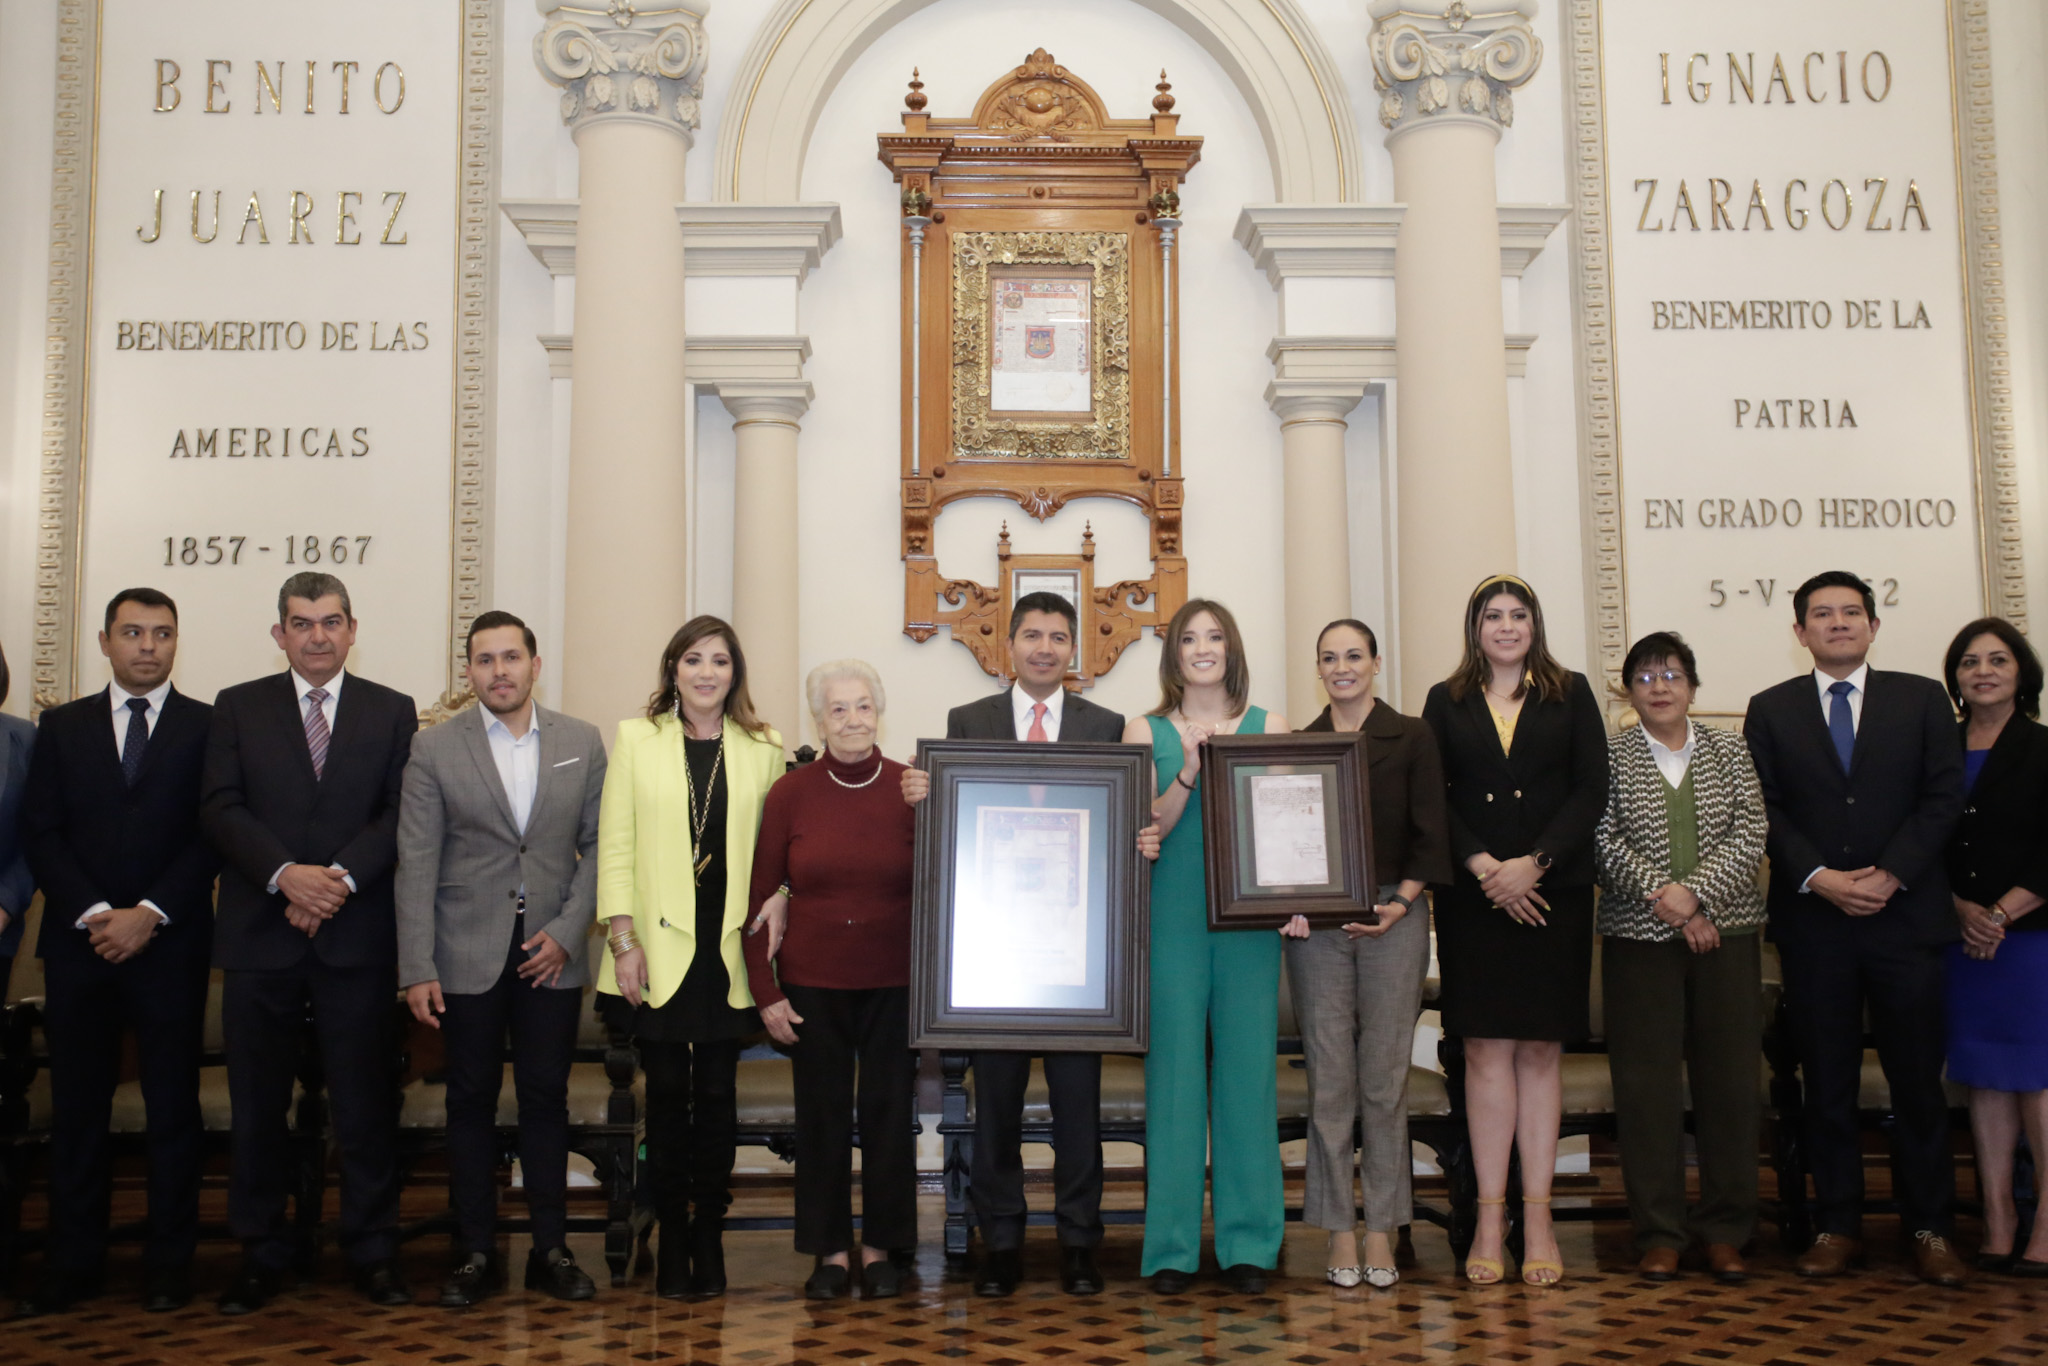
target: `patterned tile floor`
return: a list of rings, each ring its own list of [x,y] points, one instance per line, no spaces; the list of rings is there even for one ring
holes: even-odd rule
[[[1566,1226],[1567,1285],[1539,1292],[1516,1284],[1478,1291],[1459,1283],[1442,1233],[1419,1226],[1416,1265],[1394,1291],[1334,1290],[1320,1281],[1322,1235],[1291,1225],[1281,1274],[1263,1297],[1235,1297],[1206,1277],[1185,1297],[1154,1297],[1137,1278],[1140,1231],[1113,1226],[1101,1255],[1109,1292],[1079,1301],[1058,1292],[1050,1237],[1034,1230],[1023,1291],[1009,1301],[980,1300],[935,1250],[942,1208],[928,1196],[918,1274],[900,1300],[810,1305],[800,1297],[807,1266],[780,1232],[737,1232],[727,1236],[733,1289],[722,1301],[687,1305],[654,1299],[648,1274],[585,1305],[566,1305],[514,1291],[471,1312],[372,1308],[351,1295],[332,1256],[319,1281],[289,1291],[264,1313],[234,1321],[217,1316],[208,1297],[176,1315],[148,1316],[134,1308],[133,1252],[118,1253],[110,1293],[72,1316],[0,1324],[0,1366],[50,1362],[100,1366],[347,1366],[393,1362],[448,1366],[524,1363],[662,1366],[666,1363],[1032,1363],[1289,1363],[1638,1362],[2016,1366],[2048,1358],[2048,1284],[1982,1276],[1961,1292],[1925,1288],[1902,1273],[1889,1220],[1875,1223],[1871,1270],[1836,1282],[1800,1281],[1774,1246],[1760,1252],[1750,1284],[1724,1288],[1696,1274],[1662,1286],[1634,1278],[1624,1224]],[[408,1245],[404,1264],[424,1297],[443,1271],[441,1243],[430,1237]],[[202,1288],[218,1288],[235,1264],[231,1247],[209,1244],[196,1271]],[[578,1257],[603,1277],[597,1239],[576,1238]]]

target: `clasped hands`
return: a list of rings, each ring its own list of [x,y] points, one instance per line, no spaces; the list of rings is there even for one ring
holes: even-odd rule
[[[1551,907],[1537,892],[1542,872],[1533,855],[1523,855],[1503,861],[1481,851],[1467,860],[1467,868],[1479,881],[1481,891],[1492,904],[1505,911],[1518,922],[1535,927],[1548,925],[1543,913]]]
[[[1994,957],[2006,934],[2006,928],[1991,921],[1989,908],[1954,895],[1953,904],[1961,924],[1964,951],[1967,957],[1988,962]]]
[[[1680,930],[1689,948],[1696,953],[1705,953],[1719,947],[1721,940],[1717,926],[1703,911],[1697,894],[1682,884],[1672,881],[1645,899],[1652,914],[1666,925]]]
[[[150,906],[136,906],[106,910],[90,917],[85,926],[92,949],[107,962],[116,964],[128,961],[146,949],[163,921]]]
[[[338,912],[350,894],[345,870],[309,864],[290,864],[277,877],[277,889],[287,897],[286,919],[310,938],[317,933],[322,924]]]
[[[1901,886],[1900,880],[1880,867],[1870,866],[1851,871],[1822,868],[1813,874],[1807,884],[1808,890],[1824,898],[1849,915],[1859,917],[1872,915],[1882,910]]]

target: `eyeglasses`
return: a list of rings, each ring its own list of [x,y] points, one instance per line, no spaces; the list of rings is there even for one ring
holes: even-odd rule
[[[1660,672],[1645,671],[1635,674],[1632,679],[1633,685],[1647,688],[1659,681],[1672,685],[1687,682],[1687,676],[1683,671],[1665,670]]]

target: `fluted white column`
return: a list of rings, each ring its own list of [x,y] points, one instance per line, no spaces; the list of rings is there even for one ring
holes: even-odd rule
[[[1372,61],[1398,198],[1405,205],[1395,257],[1396,325],[1400,641],[1396,653],[1404,698],[1417,705],[1431,683],[1447,675],[1459,656],[1463,606],[1471,588],[1488,573],[1516,569],[1516,550],[1494,157],[1501,130],[1513,119],[1512,89],[1531,79],[1540,63],[1542,47],[1528,25],[1538,0],[1456,0],[1440,9],[1406,0],[1370,0]]]
[[[798,694],[798,546],[796,527],[799,422],[808,405],[809,384],[748,386],[721,383],[720,398],[735,419],[735,515],[733,625],[747,653],[750,691],[759,714],[781,733],[787,751],[803,743],[804,706]]]
[[[1362,396],[1362,387],[1348,392],[1337,386],[1315,386],[1310,392],[1287,392],[1277,382],[1268,399],[1281,420],[1283,475],[1283,570],[1285,597],[1286,683],[1287,716],[1296,728],[1307,723],[1325,705],[1314,663],[1314,646],[1321,629],[1332,620],[1351,615],[1351,582],[1344,442],[1347,416]]]
[[[707,47],[702,22],[709,0],[598,4],[535,0],[547,23],[534,45],[542,75],[562,88],[561,111],[579,150],[579,190],[565,616],[559,663],[564,710],[608,727],[644,706],[662,646],[684,618],[687,601],[685,427],[684,249],[675,206],[684,199],[684,168],[698,119]]]

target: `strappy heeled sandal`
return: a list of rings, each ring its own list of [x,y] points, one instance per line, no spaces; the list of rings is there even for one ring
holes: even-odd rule
[[[1464,1272],[1466,1280],[1474,1286],[1489,1286],[1499,1284],[1504,1276],[1504,1264],[1500,1259],[1468,1256],[1465,1261]],[[1495,1198],[1477,1197],[1477,1203],[1481,1205],[1505,1205],[1505,1198]]]
[[[1523,1257],[1521,1275],[1524,1283],[1532,1287],[1549,1288],[1560,1284],[1564,1277],[1564,1268],[1561,1261],[1552,1259],[1532,1259]],[[1547,1206],[1551,1204],[1551,1197],[1529,1197],[1525,1195],[1522,1202],[1526,1205],[1533,1204]]]

